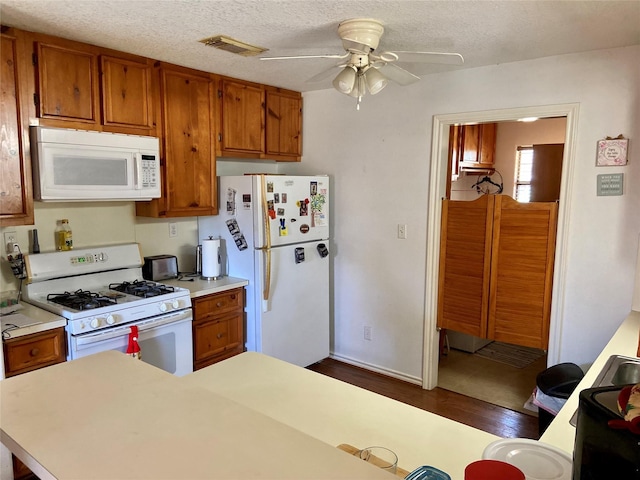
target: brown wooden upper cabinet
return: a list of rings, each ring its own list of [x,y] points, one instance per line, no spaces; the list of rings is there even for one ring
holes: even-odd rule
[[[269,158],[273,158],[283,161],[299,161],[302,153],[302,99],[299,92],[294,92],[266,86],[266,153]]]
[[[265,149],[265,124],[264,119],[265,91],[261,85],[227,78],[222,78],[221,83],[222,110],[221,115],[222,121],[221,156],[226,157],[238,157],[259,158]]]
[[[34,58],[37,92],[35,96],[36,114],[40,119],[40,124],[55,127],[105,131],[130,134],[156,135],[152,106],[152,72],[150,60],[81,43],[43,35],[35,35],[35,53]]]
[[[160,112],[162,197],[148,202],[136,202],[136,213],[140,216],[165,217],[217,215],[217,196],[215,139],[217,128],[216,120],[218,105],[216,93],[218,78],[207,73],[172,65],[159,63],[157,69],[160,87],[157,110]]]
[[[520,203],[504,195],[485,195],[473,201],[443,200],[438,297],[438,327],[517,345],[546,349],[548,342],[558,204],[554,202]]]
[[[458,168],[465,169],[492,169],[494,165],[494,159],[496,136],[496,123],[485,123],[487,124],[463,125],[454,125],[450,127],[450,143],[449,150],[453,167],[452,171],[453,175],[458,173]]]
[[[0,100],[0,128],[2,132],[2,147],[0,151],[0,159],[3,165],[0,177],[0,226],[30,225],[34,224],[34,215],[32,191],[31,166],[29,159],[29,140],[22,126],[23,118],[28,115],[22,90],[26,89],[24,80],[27,74],[24,63],[24,41],[22,33],[13,29],[8,29],[1,35],[1,41]]]
[[[221,156],[246,158],[265,159],[280,161],[300,161],[302,150],[302,95],[298,92],[227,78],[222,78],[221,83]]]

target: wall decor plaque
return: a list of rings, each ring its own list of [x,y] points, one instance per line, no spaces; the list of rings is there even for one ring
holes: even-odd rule
[[[615,138],[608,137],[605,139],[598,141],[596,166],[619,166],[626,165],[627,163],[628,139],[625,139],[621,134]]]

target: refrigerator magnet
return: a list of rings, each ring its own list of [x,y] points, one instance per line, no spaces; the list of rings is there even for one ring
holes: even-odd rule
[[[302,234],[305,234],[309,232],[310,228],[308,224],[304,224],[300,225],[299,229]]]
[[[273,182],[267,182],[267,192],[272,192],[274,191],[274,187]]]
[[[318,186],[317,182],[313,181],[311,182],[310,183],[310,195],[312,196],[317,194],[317,186]]]
[[[297,264],[305,261],[305,254],[304,249],[303,247],[297,247],[294,252],[295,254],[295,263]]]
[[[317,249],[319,254],[321,258],[324,258],[328,256],[329,254],[328,250],[325,244],[324,243],[320,243],[317,245]]]
[[[288,231],[286,225],[286,223],[285,219],[280,219],[280,223],[279,234],[281,236],[286,236],[288,235]]]
[[[280,203],[280,194],[278,193],[274,193],[274,203]]]

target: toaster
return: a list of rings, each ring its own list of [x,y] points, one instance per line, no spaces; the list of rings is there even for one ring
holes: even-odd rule
[[[156,255],[154,256],[150,256],[144,257],[144,263],[142,270],[143,278],[147,280],[156,281],[170,279],[178,277],[178,270],[177,257],[172,255]]]

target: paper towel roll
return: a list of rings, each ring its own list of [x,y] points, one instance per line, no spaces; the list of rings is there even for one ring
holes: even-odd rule
[[[202,240],[202,277],[206,279],[216,279],[220,277],[220,272],[221,268],[220,261],[220,238],[211,238]]]

